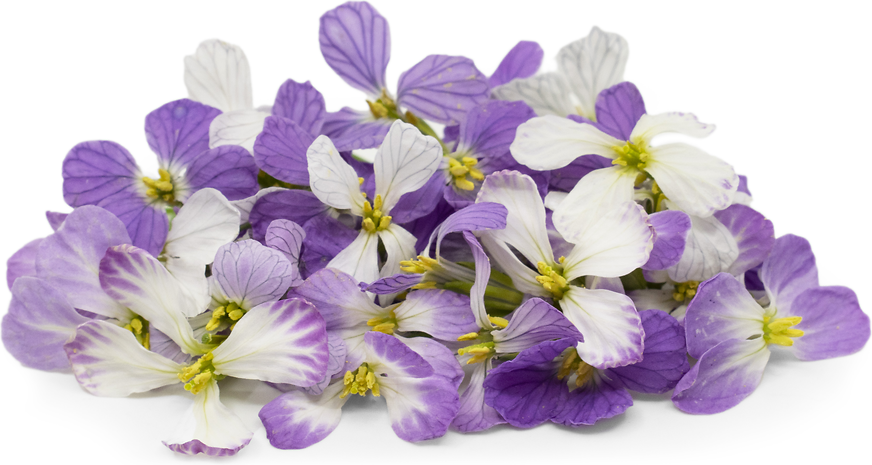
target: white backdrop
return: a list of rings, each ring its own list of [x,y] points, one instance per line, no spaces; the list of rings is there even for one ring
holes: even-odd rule
[[[638,84],[650,112],[688,111],[720,127],[709,139],[693,143],[729,162],[749,178],[755,207],[773,221],[777,234],[794,233],[809,239],[817,256],[822,284],[853,287],[867,312],[871,312],[869,214],[865,211],[872,164],[867,137],[871,122],[869,6],[864,4],[814,6],[752,2],[558,2],[554,1],[500,2],[443,1],[431,3],[375,0],[371,3],[390,21],[393,47],[388,83],[429,53],[466,55],[488,76],[517,40],[537,40],[545,50],[545,69],[554,69],[553,57],[560,47],[587,34],[592,25],[624,35],[632,48],[625,78]],[[184,97],[183,60],[203,40],[216,37],[243,47],[252,67],[255,105],[270,104],[284,79],[309,80],[324,94],[330,111],[346,105],[366,109],[362,94],[346,85],[325,63],[318,48],[318,19],[334,2],[178,2],[149,1],[133,7],[126,2],[38,4],[34,2],[5,3],[0,14],[0,41],[4,49],[0,71],[3,227],[0,257],[6,258],[31,239],[51,233],[43,211],[69,211],[62,198],[61,163],[68,150],[81,141],[103,139],[118,141],[132,152],[147,173],[157,169],[144,138],[144,115],[166,102]],[[626,414],[589,428],[571,429],[547,424],[525,432],[502,426],[483,434],[463,435],[451,432],[441,439],[417,445],[402,442],[392,433],[382,400],[363,399],[348,404],[338,429],[324,441],[303,451],[280,451],[270,447],[255,412],[278,393],[253,381],[222,384],[222,399],[257,431],[251,444],[234,459],[270,463],[318,463],[338,460],[433,463],[567,459],[587,464],[605,459],[618,462],[719,463],[777,460],[842,462],[869,450],[869,419],[872,414],[872,349],[841,359],[802,363],[785,354],[773,356],[760,388],[738,407],[713,417],[681,414],[664,396],[639,396]],[[102,463],[183,460],[160,444],[191,399],[176,386],[128,399],[96,398],[81,390],[72,376],[26,369],[0,350],[0,453],[18,463],[26,457],[42,464],[74,455]],[[2,286],[0,301],[9,303],[10,293]]]

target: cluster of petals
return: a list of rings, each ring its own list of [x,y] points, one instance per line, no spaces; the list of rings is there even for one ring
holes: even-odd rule
[[[26,244],[7,261],[7,282],[13,296],[1,325],[3,346],[27,368],[72,373],[85,391],[98,396],[126,396],[168,386],[193,400],[163,444],[179,454],[234,455],[251,441],[255,433],[219,400],[219,384],[227,377],[264,381],[277,391],[258,414],[270,443],[279,449],[301,449],[325,440],[338,427],[344,406],[354,395],[384,398],[394,434],[411,443],[503,425],[527,429],[548,421],[577,428],[622,414],[633,405],[633,392],[661,395],[689,414],[711,414],[735,407],[761,383],[771,350],[791,350],[800,360],[819,360],[858,352],[870,338],[870,322],[851,289],[820,285],[811,245],[798,235],[776,236],[773,223],[753,207],[747,179],[726,162],[685,142],[654,143],[664,133],[701,138],[715,130],[689,113],[648,114],[639,89],[623,77],[630,47],[620,35],[596,29],[557,52],[557,72],[538,72],[545,52],[535,42],[519,41],[488,78],[465,56],[429,55],[401,75],[394,89],[385,82],[392,42],[387,20],[367,2],[348,2],[327,12],[320,19],[319,45],[327,65],[351,86],[365,93],[366,110],[327,111],[326,99],[309,81],[285,80],[271,106],[253,106],[250,65],[240,46],[207,39],[183,62],[189,98],[164,104],[145,116],[146,141],[158,157],[158,174],[145,176],[128,150],[111,141],[87,141],[74,146],[62,163],[63,197],[72,210],[45,214],[55,233]]]

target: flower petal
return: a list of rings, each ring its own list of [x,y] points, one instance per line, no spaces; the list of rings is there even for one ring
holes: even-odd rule
[[[709,279],[719,272],[728,271],[739,255],[738,245],[732,233],[714,216],[704,218],[691,216],[691,228],[687,236],[684,250],[677,264],[668,269],[669,278],[676,282],[695,281],[703,281]]]
[[[761,379],[770,354],[762,338],[752,340],[740,339],[729,339],[718,344],[702,354],[697,363],[681,380],[676,387],[672,397],[673,403],[683,411],[696,414],[706,414],[719,413],[735,406],[755,390]]]
[[[645,270],[663,270],[674,266],[678,264],[684,252],[692,225],[691,219],[686,213],[675,210],[652,213],[649,218],[654,234],[653,248],[648,261],[641,267]]]
[[[610,418],[623,413],[633,404],[632,398],[620,384],[600,375],[596,374],[593,379],[581,387],[570,392],[559,410],[551,421],[568,426],[593,425],[597,420]]]
[[[807,240],[801,237],[788,234],[777,239],[768,258],[764,261],[760,276],[770,301],[770,307],[775,308],[780,312],[791,314],[791,308],[793,300],[806,290],[818,287],[818,273],[814,255]]]
[[[301,297],[314,304],[325,320],[327,328],[331,330],[353,327],[372,318],[383,316],[387,311],[375,304],[369,296],[358,288],[357,281],[351,276],[338,270],[330,268],[325,268],[313,274],[300,286],[293,290],[293,296]]]
[[[185,57],[185,84],[191,99],[219,109],[224,112],[253,108],[250,70],[247,58],[240,47],[218,40],[213,39],[202,42],[198,47],[194,55]]]
[[[462,335],[478,331],[479,328],[471,311],[469,297],[446,290],[430,289],[432,290],[419,290],[409,293],[406,299],[394,310],[397,318],[397,329],[404,332],[424,332],[438,339],[446,341],[455,341]]]
[[[392,124],[391,128],[375,156],[374,167],[376,190],[376,196],[381,195],[384,203],[381,210],[389,212],[404,194],[418,190],[428,182],[442,161],[442,151],[441,147],[436,139],[422,134],[415,126],[397,120]]]
[[[257,136],[263,131],[265,119],[270,115],[268,113],[252,109],[243,109],[221,114],[214,118],[209,128],[209,149],[225,145],[240,145],[252,153]]]
[[[640,118],[646,114],[644,102],[640,93],[636,86],[630,82],[622,82],[601,91],[596,100],[596,126],[604,132],[619,139],[629,141],[633,130]]]
[[[249,216],[251,211],[258,200],[264,196],[273,192],[280,191],[286,189],[279,187],[269,187],[267,188],[261,189],[255,194],[249,197],[239,200],[231,201],[231,203],[240,213],[240,224],[244,224],[249,222]]]
[[[302,252],[300,269],[304,278],[322,269],[337,255],[350,245],[358,237],[359,232],[348,227],[338,220],[326,215],[322,215],[311,219],[303,226],[307,236]]]
[[[209,133],[210,123],[222,112],[218,109],[187,99],[181,99],[166,104],[148,114],[145,125],[146,139],[150,147],[157,155],[161,167],[167,169],[172,173],[189,165],[196,157],[209,148]]]
[[[308,191],[293,189],[291,190],[279,190],[268,193],[257,200],[249,214],[249,221],[252,226],[251,232],[254,239],[260,241],[264,240],[269,226],[274,220],[284,219],[292,221],[305,227],[308,221],[325,215],[329,211],[329,206],[322,203],[316,195]]]
[[[476,68],[472,60],[462,56],[430,55],[399,76],[397,104],[410,110],[417,116],[446,125],[452,125],[464,120],[466,112],[477,105],[482,104],[488,100],[490,90],[487,78]]]
[[[417,378],[400,377],[380,379],[381,395],[385,397],[393,431],[403,440],[414,442],[443,437],[459,409],[459,397],[456,385],[443,377],[431,376],[424,378]]]
[[[350,274],[357,282],[372,282],[379,278],[378,251],[379,235],[372,234],[362,229],[358,234],[357,238],[330,261],[326,266]]]
[[[203,153],[196,157],[185,172],[185,178],[194,192],[204,188],[213,188],[218,190],[229,200],[240,200],[257,194],[259,187],[257,181],[258,169],[252,156],[244,149],[237,146],[229,145],[214,148]]]
[[[213,275],[219,284],[223,300],[238,303],[244,309],[251,309],[265,302],[278,301],[290,287],[293,277],[291,265],[282,252],[264,246],[252,239],[227,244],[221,247],[216,254],[212,269]]]
[[[36,260],[39,248],[44,238],[39,238],[33,240],[26,244],[12,255],[7,261],[7,268],[6,277],[8,289],[11,291],[14,282],[17,278],[26,276],[33,277],[37,276]]]
[[[304,186],[309,185],[309,177],[306,153],[315,138],[309,132],[294,121],[284,117],[275,115],[265,118],[263,130],[257,137],[253,147],[254,159],[262,170],[280,180],[292,184]]]
[[[576,112],[569,97],[570,93],[569,85],[563,77],[555,73],[544,73],[522,79],[516,79],[493,89],[492,93],[495,98],[506,101],[523,101],[533,109],[538,116],[553,115],[561,118]]]
[[[690,369],[686,354],[686,345],[685,330],[676,319],[659,310],[643,310],[640,314],[645,335],[643,357],[642,361],[635,364],[608,369],[606,375],[611,379],[617,381],[625,387],[632,390],[645,393],[663,393],[674,388],[677,383]]]
[[[518,162],[533,169],[542,171],[563,168],[582,155],[598,155],[609,158],[616,158],[615,147],[623,146],[624,142],[609,135],[592,125],[578,123],[568,119],[551,115],[547,115],[530,119],[518,127],[516,137],[511,146],[511,153]]]
[[[349,209],[357,216],[363,216],[364,198],[361,194],[360,185],[357,174],[351,166],[342,158],[330,139],[325,136],[319,136],[311,145],[306,154],[307,159],[310,185],[313,193],[324,203],[338,209]]]
[[[773,224],[761,214],[751,208],[744,205],[735,204],[725,209],[713,214],[732,234],[737,242],[739,254],[737,259],[730,265],[729,272],[736,277],[761,264],[771,251],[775,241]]]
[[[593,117],[594,104],[600,92],[622,81],[629,52],[626,40],[618,34],[605,32],[594,26],[588,36],[565,46],[560,50],[557,56],[558,65],[561,73],[566,77],[571,86],[573,93],[578,97],[581,109],[580,114],[589,118]]]
[[[328,65],[344,80],[350,85],[365,92],[375,100],[385,86],[385,73],[390,57],[391,42],[389,27],[385,18],[367,2],[355,2],[344,4],[324,14],[320,20],[319,37],[320,49]]]
[[[272,110],[272,114],[286,118],[293,121],[303,129],[313,136],[320,134],[323,123],[327,115],[324,99],[320,92],[313,87],[309,81],[301,84],[289,79],[279,88]]]
[[[132,156],[123,146],[110,141],[88,141],[76,145],[66,156],[63,162],[62,172],[64,181],[63,185],[64,201],[73,208],[85,205],[97,205],[106,204],[117,198],[143,198],[138,189],[141,173]]]
[[[265,239],[265,244],[269,247],[279,251],[283,254],[290,264],[291,287],[295,287],[302,283],[300,275],[299,266],[301,255],[301,249],[306,235],[305,230],[296,223],[288,220],[274,220],[268,228]]]
[[[642,360],[644,331],[638,314],[631,299],[627,296],[606,290],[590,290],[571,286],[558,303],[566,316],[584,336],[584,342],[577,343],[577,351],[582,360],[597,368],[609,368],[636,363]]]
[[[435,210],[441,199],[445,181],[442,173],[435,172],[424,186],[414,191],[402,195],[390,212],[392,219],[392,223],[405,224],[428,215]]]
[[[650,158],[645,169],[655,179],[665,195],[682,210],[692,216],[707,217],[731,204],[738,185],[738,178],[732,166],[721,160],[708,154],[697,148],[683,143],[672,143],[650,148]]]
[[[221,193],[216,190],[208,188],[197,191],[180,209],[174,219],[163,250],[165,255],[172,257],[182,257],[204,265],[211,263],[218,249],[222,246],[234,240],[239,235],[239,212]]]
[[[537,297],[526,301],[512,313],[507,327],[496,331],[492,332],[496,353],[505,354],[522,351],[546,341],[568,338],[583,342],[583,336],[563,314],[551,305]]]
[[[377,375],[387,374],[379,378],[380,383],[385,378],[399,379],[404,378],[411,378],[420,379],[433,377],[435,370],[423,357],[397,338],[380,332],[370,331],[364,337],[367,363]]]
[[[484,402],[485,391],[483,385],[487,372],[491,370],[492,363],[489,358],[486,362],[473,364],[467,387],[460,395],[460,407],[458,413],[450,425],[455,429],[464,433],[482,431],[496,425],[506,423],[501,415]]]
[[[715,129],[715,125],[711,124],[706,124],[699,121],[696,116],[690,113],[671,112],[654,115],[645,114],[640,117],[633,130],[631,136],[634,139],[639,138],[648,141],[660,134],[673,132],[699,138],[705,137],[712,133]]]
[[[272,446],[281,449],[302,449],[310,446],[326,438],[338,425],[341,418],[341,409],[349,397],[343,398],[339,397],[344,387],[342,382],[331,384],[321,395],[314,396],[301,391],[293,391],[283,394],[267,404],[260,410],[259,416],[266,430],[268,440]]]
[[[206,387],[196,395],[191,409],[186,412],[171,437],[163,441],[164,445],[176,452],[188,455],[194,455],[202,453],[209,456],[227,456],[234,455],[249,443],[253,434],[238,417],[220,402],[217,382],[213,381],[208,383]]]
[[[534,75],[541,65],[544,53],[541,47],[538,43],[531,41],[520,41],[505,56],[489,79],[488,83],[491,88],[505,84],[517,78],[526,78]]]
[[[804,335],[793,339],[792,351],[800,360],[818,360],[851,354],[863,348],[870,337],[870,319],[861,309],[856,296],[849,288],[838,286],[829,286],[810,289],[799,294],[792,303],[788,315],[799,316],[803,319],[795,328],[804,331]],[[778,317],[783,316],[779,307]]]
[[[88,322],[79,326],[72,341],[64,345],[64,349],[69,359],[76,378],[82,387],[92,394],[102,396],[123,397],[135,393],[143,392],[180,382],[178,376],[184,366],[144,348],[136,340],[132,332],[105,321],[96,320]]]
[[[633,184],[636,175],[618,166],[613,167],[595,170],[583,177],[564,199],[553,208],[554,212],[552,217],[555,228],[565,237],[571,237],[587,229],[601,217],[617,214],[627,202],[633,202]],[[559,192],[551,192],[545,202],[551,207],[552,197]]]

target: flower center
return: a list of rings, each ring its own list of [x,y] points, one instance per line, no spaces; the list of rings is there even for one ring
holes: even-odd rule
[[[392,309],[387,316],[371,318],[367,322],[368,326],[372,327],[372,331],[375,331],[391,335],[394,333],[394,329],[397,325],[397,321],[395,313]]]
[[[672,296],[675,301],[679,302],[683,302],[694,297],[697,291],[700,281],[687,281],[687,282],[679,283],[675,284],[675,287]]]
[[[623,147],[614,146],[614,150],[618,153],[618,158],[612,161],[612,165],[619,165],[631,169],[642,171],[646,168],[646,163],[650,157],[647,151],[647,145],[642,141],[635,143],[627,141]]]
[[[575,386],[580,387],[584,385],[593,378],[595,370],[592,366],[582,361],[579,357],[576,348],[568,348],[563,355],[563,360],[557,374],[557,379],[562,380],[568,376],[575,375]]]
[[[467,362],[467,364],[481,363],[485,361],[496,353],[492,334],[490,330],[483,329],[479,331],[470,333],[460,336],[457,340],[461,342],[466,341],[482,341],[459,349],[456,354],[460,355],[471,354],[472,356]],[[489,320],[496,328],[503,329],[508,326],[508,320],[500,317],[495,317],[488,315]]]
[[[390,226],[392,217],[385,214],[381,209],[383,206],[383,200],[380,194],[375,197],[372,205],[368,200],[364,202],[363,211],[364,212],[362,226],[363,229],[370,233],[386,230]]]
[[[159,170],[160,178],[156,180],[148,177],[143,177],[142,181],[147,187],[146,195],[150,198],[156,199],[160,199],[166,202],[171,203],[175,202],[175,190],[170,173],[166,170],[162,168]]]
[[[230,327],[231,331],[238,320],[242,318],[246,312],[246,310],[242,308],[235,302],[231,302],[223,306],[216,308],[212,313],[212,317],[205,327],[206,331],[213,331]],[[211,342],[211,336],[208,340],[203,342]]]
[[[773,319],[768,316],[764,316],[763,325],[763,338],[769,344],[775,344],[783,346],[792,346],[794,342],[793,338],[804,336],[804,331],[791,328],[802,321],[802,317],[797,316],[793,317],[777,318]]]
[[[535,278],[544,288],[550,292],[555,300],[560,300],[563,296],[565,292],[569,290],[569,283],[562,275],[562,269],[555,264],[553,268],[541,260],[537,265],[538,271],[540,275]],[[559,262],[561,264],[565,261],[565,257],[560,257]]]
[[[459,190],[470,191],[474,190],[475,186],[473,182],[468,177],[480,182],[484,180],[484,176],[483,172],[475,167],[479,162],[476,158],[468,156],[463,156],[458,159],[447,156],[449,166],[448,171],[452,178],[454,184]]]
[[[363,363],[355,372],[347,371],[344,376],[343,381],[345,386],[339,398],[344,398],[351,394],[358,394],[363,397],[367,391],[371,391],[374,396],[380,396],[380,388],[375,373],[370,370],[367,363]]]
[[[386,118],[395,119],[399,118],[396,102],[389,96],[386,89],[382,89],[380,97],[375,102],[368,100],[366,101],[373,116],[376,119]]]
[[[132,332],[136,338],[137,341],[146,349],[150,349],[150,339],[149,322],[140,316],[134,316],[126,326],[123,328]]]
[[[179,380],[186,383],[183,388],[193,394],[197,394],[205,388],[211,380],[219,381],[225,377],[221,375],[214,374],[213,355],[211,351],[202,356],[196,361],[187,367],[183,368],[178,375]]]

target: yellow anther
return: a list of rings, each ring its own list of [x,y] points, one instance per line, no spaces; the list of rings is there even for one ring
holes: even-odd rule
[[[781,330],[780,334],[784,336],[792,338],[804,336],[804,331],[796,329],[783,329],[785,330]]]
[[[231,320],[236,321],[240,319],[244,315],[244,311],[238,309],[229,313],[228,315]]]
[[[419,255],[418,258],[421,262],[425,264],[429,267],[432,268],[439,265],[439,264],[438,260],[424,255]]]
[[[484,347],[478,347],[470,349],[469,349],[465,352],[467,353],[475,355],[482,354],[487,354],[491,352],[491,349]]]
[[[379,222],[378,229],[379,230],[385,230],[389,228],[391,223],[392,217],[390,216],[382,216]]]
[[[354,374],[350,371],[346,371],[346,372],[343,379],[345,385],[347,385],[351,384],[354,380]]]
[[[383,207],[384,203],[381,194],[377,194],[374,200],[373,206],[374,210],[379,210]]]
[[[366,383],[366,387],[371,390],[376,384],[375,374],[372,371],[368,372],[365,378]]]
[[[634,182],[634,186],[637,187],[641,186],[647,179],[648,177],[649,176],[645,173],[639,173],[636,178]]]
[[[362,228],[366,231],[368,232],[372,232],[376,231],[376,226],[372,219],[370,218],[365,218],[362,223]]]
[[[673,299],[678,302],[683,302],[688,299],[692,299],[695,295],[697,291],[700,281],[688,281],[681,283],[676,283],[675,288],[672,295]]]
[[[769,322],[768,326],[771,332],[779,332],[796,325],[802,321],[801,317],[795,316],[797,317],[789,317],[777,319]]]
[[[474,190],[475,186],[472,182],[464,178],[455,178],[455,184],[460,190],[470,191]]]
[[[378,397],[380,396],[380,388],[378,384],[376,382],[370,389],[373,395],[373,396]]]
[[[393,323],[383,323],[378,325],[377,325],[372,328],[373,331],[379,332],[391,335],[394,334],[394,329],[397,325]]]
[[[368,369],[368,365],[364,362],[355,372],[347,371],[343,377],[343,382],[345,386],[339,398],[344,398],[350,394],[358,394],[363,397],[369,389],[372,391],[374,396],[379,396],[379,390],[378,379],[372,371]]]
[[[438,284],[434,281],[424,281],[412,286],[412,289],[436,289]]]
[[[212,311],[212,317],[215,318],[220,318],[220,317],[225,315],[226,314],[225,309],[227,309],[223,306],[221,306]]]
[[[146,333],[143,341],[142,344],[145,349],[150,350],[150,332],[148,333]]]
[[[184,388],[194,394],[200,392],[213,378],[215,368],[212,363],[213,355],[209,352],[201,357],[197,361],[181,370],[178,375],[179,380],[186,383]],[[221,379],[221,376],[216,379]]]
[[[175,201],[174,192],[174,187],[172,183],[172,178],[169,172],[162,168],[159,171],[160,176],[157,180],[147,177],[140,178],[147,188],[146,193],[148,197],[157,199],[159,198],[167,202],[171,203]]]
[[[131,329],[134,334],[138,335],[142,333],[143,326],[142,321],[137,318],[134,318],[130,323]]]
[[[562,257],[559,257],[558,261],[560,264],[564,264],[566,257],[564,256],[560,256]]]
[[[486,361],[488,358],[488,354],[477,354],[470,358],[467,362],[467,364],[481,363]]]
[[[221,321],[220,318],[215,318],[213,317],[206,325],[205,327],[206,331],[212,331],[216,329],[220,326]]]
[[[461,160],[464,166],[471,167],[475,166],[478,164],[478,160],[474,158],[466,156],[465,156],[461,158]]]
[[[361,186],[364,182],[365,181],[363,177],[358,177],[359,186],[360,184]]]
[[[459,165],[449,168],[449,172],[455,177],[464,177],[468,172],[469,174],[469,168],[465,166],[461,165],[457,164]]]
[[[371,215],[373,211],[372,205],[371,205],[369,201],[365,201],[363,205],[363,211],[365,215]]]
[[[798,316],[773,319],[768,316],[764,316],[763,325],[763,337],[766,342],[770,344],[774,344],[784,346],[792,346],[794,342],[792,338],[804,336],[804,331],[791,328],[800,323],[803,319]]]
[[[611,162],[612,164],[635,169],[641,171],[645,169],[647,161],[649,157],[646,144],[642,141],[628,142],[623,146],[612,147],[619,156]]]
[[[160,180],[163,181],[170,181],[171,177],[170,173],[166,170],[162,168],[161,167],[158,171],[160,176]]]
[[[386,117],[388,115],[388,111],[385,106],[378,102],[374,102],[367,100],[367,103],[373,116],[377,119]]]
[[[151,198],[156,198],[158,197],[157,190],[153,188],[150,188],[146,190],[146,195]]]
[[[577,351],[574,349],[572,349],[565,355],[557,374],[557,378],[561,380],[570,374],[574,369],[573,367],[580,361],[578,357]]]
[[[401,271],[408,273],[423,273],[428,270],[423,265],[416,261],[408,260],[404,260],[400,262],[400,267]]]
[[[150,188],[155,188],[156,184],[155,185],[156,181],[148,177],[143,177],[142,180],[145,185]]]
[[[495,326],[502,329],[507,327],[509,323],[507,319],[498,317],[488,316],[489,321]]]
[[[172,183],[168,181],[161,181],[163,180],[155,182],[155,186],[158,190],[163,191],[170,191],[174,188],[173,187]]]
[[[581,360],[576,370],[577,377],[575,381],[576,386],[579,387],[583,386],[587,381],[591,379],[595,372],[594,368]]]
[[[483,181],[485,177],[484,173],[480,170],[474,168],[470,168],[469,176],[478,181]]]
[[[472,332],[463,335],[457,338],[457,341],[465,341],[474,340],[478,338],[480,333],[476,332]]]

